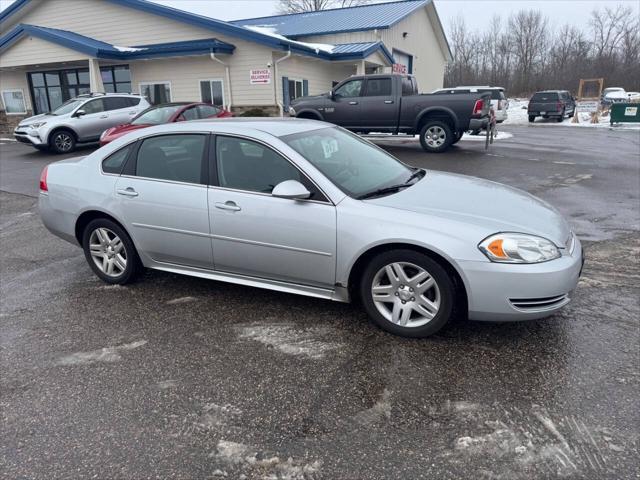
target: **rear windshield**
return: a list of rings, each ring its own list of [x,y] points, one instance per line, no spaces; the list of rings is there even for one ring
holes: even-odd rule
[[[554,101],[558,100],[558,94],[556,93],[535,93],[531,99],[532,102],[545,102]]]
[[[506,99],[506,98],[503,91],[502,90],[494,89],[478,89],[478,92],[484,93],[487,92],[491,93],[491,99],[494,100],[502,100]]]

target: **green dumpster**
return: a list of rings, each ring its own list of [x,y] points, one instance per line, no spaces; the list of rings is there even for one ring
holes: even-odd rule
[[[619,123],[640,123],[640,103],[615,103],[611,105],[610,116],[610,124]]]

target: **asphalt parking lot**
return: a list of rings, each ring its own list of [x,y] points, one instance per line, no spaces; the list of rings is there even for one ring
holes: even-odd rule
[[[150,478],[307,479],[639,479],[640,249],[640,136],[637,131],[535,126],[503,128],[513,137],[500,140],[486,152],[482,141],[464,140],[444,155],[426,155],[414,141],[378,139],[377,143],[412,165],[484,177],[522,188],[554,204],[566,216],[584,243],[588,262],[573,300],[561,313],[543,321],[503,324],[460,321],[426,341],[401,339],[375,329],[358,307],[286,294],[156,272],[127,287],[106,286],[90,272],[80,249],[47,233],[37,215],[37,179],[45,163],[61,159],[0,139],[0,339],[2,374],[0,378],[0,471],[4,478],[59,478],[142,479]]]

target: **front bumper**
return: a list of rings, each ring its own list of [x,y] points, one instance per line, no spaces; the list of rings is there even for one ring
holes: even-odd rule
[[[469,126],[468,130],[480,130],[484,129],[488,126],[489,122],[489,118],[487,117],[483,117],[485,118],[474,118],[470,119]]]
[[[577,238],[572,254],[565,251],[562,257],[551,261],[535,264],[505,264],[489,262],[463,261],[459,264],[466,278],[468,290],[469,318],[473,320],[490,321],[510,321],[538,319],[548,317],[569,303],[571,294],[576,288],[584,264],[582,246]]]
[[[43,141],[38,130],[33,130],[22,127],[17,127],[14,131],[14,138],[19,142],[27,144],[34,146],[41,146],[46,145],[46,141]]]

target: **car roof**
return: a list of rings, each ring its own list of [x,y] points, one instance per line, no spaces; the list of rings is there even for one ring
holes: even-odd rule
[[[192,121],[188,123],[197,123],[214,132],[229,133],[242,133],[250,129],[260,131],[278,137],[324,128],[335,127],[335,125],[320,121],[307,119],[269,117],[244,117],[246,118],[232,117],[234,118],[214,119],[202,119]]]

